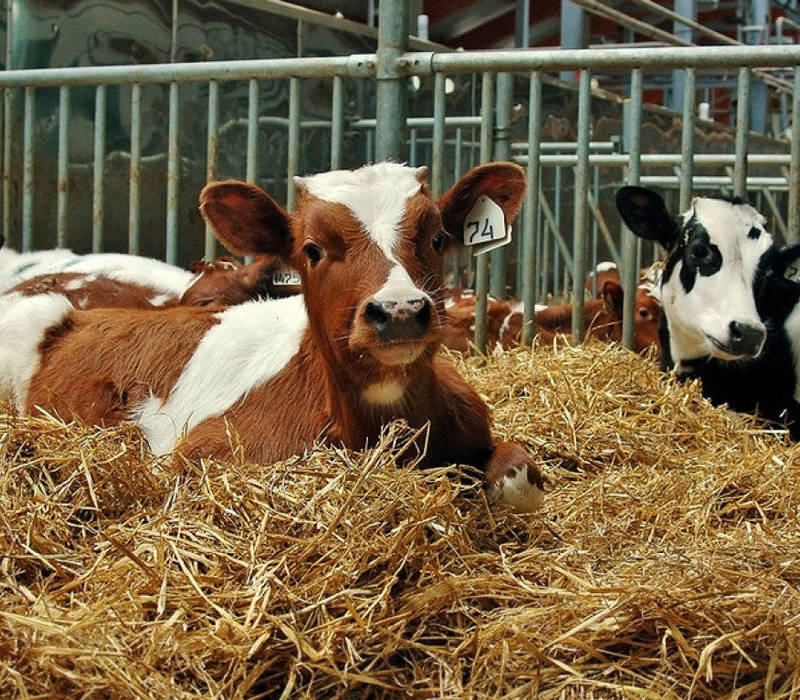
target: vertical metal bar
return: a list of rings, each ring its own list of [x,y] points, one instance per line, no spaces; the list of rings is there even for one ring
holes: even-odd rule
[[[535,285],[534,301],[538,301],[542,298],[543,280],[543,272],[546,265],[546,254],[544,248],[544,240],[545,232],[544,215],[540,207],[536,214],[536,227],[537,232],[536,241],[536,251],[535,255],[537,262],[542,261],[536,266],[542,268],[534,275]],[[540,180],[539,196],[541,197],[541,175]]]
[[[104,193],[105,134],[106,126],[106,85],[97,85],[95,99],[94,150],[93,208],[92,227],[92,251],[96,253],[101,252],[103,247]]]
[[[5,128],[5,114],[4,109],[5,103],[3,95],[7,91],[0,88],[0,143],[4,142]],[[0,178],[2,178],[7,169],[4,157],[3,149],[0,146],[0,161],[2,161],[2,168],[0,171]],[[0,184],[0,213],[4,206],[2,197],[3,189]],[[2,236],[2,229],[0,229],[0,239]],[[2,218],[2,213],[0,214],[0,218]]]
[[[513,99],[513,75],[508,73],[501,73],[497,75],[496,116],[494,152],[493,156],[495,160],[502,161],[509,160],[511,153],[511,114]],[[506,298],[506,285],[508,253],[508,246],[502,246],[490,252],[491,260],[490,291],[492,295],[499,299]]]
[[[535,331],[535,314],[536,286],[535,282],[536,270],[536,245],[539,203],[540,173],[540,154],[542,99],[542,79],[540,71],[533,71],[530,78],[529,97],[528,148],[526,206],[524,228],[523,267],[524,271],[523,294],[523,315],[522,342],[527,345],[531,344]]]
[[[378,44],[377,52],[376,137],[375,159],[379,161],[390,159],[402,160],[405,153],[406,101],[407,80],[398,72],[397,61],[408,48],[408,36],[409,0],[395,0],[391,2],[381,2],[379,6]]]
[[[178,4],[179,0],[172,0],[171,31],[170,58],[170,63],[175,63],[177,56],[177,46],[178,24]]]
[[[178,131],[179,123],[179,102],[178,83],[173,81],[170,85],[169,92],[168,146],[167,181],[166,247],[166,263],[177,264],[177,225],[178,189],[180,174]]]
[[[344,136],[344,82],[342,77],[334,75],[333,84],[331,113],[331,170],[340,169],[342,166],[342,156]]]
[[[0,233],[6,237],[6,245],[11,234],[11,160],[12,138],[12,109],[13,91],[7,88],[3,91],[4,97],[3,171],[3,227]],[[6,71],[14,68],[13,57],[14,32],[13,9],[13,2],[6,1],[6,40],[5,63]]]
[[[134,83],[131,89],[131,147],[129,181],[129,210],[128,233],[128,253],[134,255],[138,255],[140,251],[140,174],[142,145],[141,140],[142,126],[141,122],[142,114],[142,85]]]
[[[257,79],[249,79],[248,102],[247,140],[246,155],[246,182],[255,183],[257,176],[257,150],[259,130],[259,125],[258,121],[259,113],[259,88]]]
[[[22,226],[22,249],[24,253],[32,250],[33,238],[33,202],[34,190],[33,133],[35,106],[35,88],[26,86],[24,96],[23,158],[23,203]]]
[[[597,287],[598,277],[597,273],[598,255],[598,220],[596,214],[591,217],[592,223],[591,256],[592,287],[591,294],[592,298],[596,298],[598,290]],[[592,169],[592,198],[595,203],[599,202],[599,168],[595,165]]]
[[[433,197],[438,199],[442,195],[443,177],[445,117],[445,76],[441,73],[436,73],[434,77],[434,115],[432,141],[432,161],[431,184]]]
[[[287,169],[287,208],[291,211],[295,207],[296,195],[292,178],[298,174],[300,133],[300,113],[299,78],[290,78],[290,88],[288,140]]]
[[[457,127],[455,135],[455,143],[453,171],[454,180],[458,179],[462,171],[463,131],[463,127]]]
[[[693,67],[685,69],[682,123],[681,162],[679,193],[679,211],[684,212],[689,208],[691,201],[693,186],[694,164],[693,160],[694,156],[695,104],[696,71]]]
[[[487,346],[487,298],[489,278],[489,259],[488,254],[484,253],[477,256],[475,285],[476,289],[475,334],[475,346],[480,354],[486,354]],[[483,73],[481,99],[481,116],[480,161],[487,162],[491,157],[491,152],[493,128],[493,110],[494,104],[493,73]],[[453,232],[457,235],[461,235],[461,232]]]
[[[750,68],[743,67],[739,69],[737,97],[737,117],[735,147],[734,183],[734,195],[745,198],[747,194],[746,180],[747,176],[747,161],[749,120]]]
[[[540,299],[541,303],[546,304],[549,290],[550,278],[550,272],[549,268],[551,255],[550,250],[550,246],[552,235],[548,227],[543,222],[542,227],[541,266],[541,276]],[[543,196],[540,188],[540,198]],[[542,218],[544,218],[544,212],[542,212]]]
[[[58,152],[57,171],[57,204],[56,227],[56,247],[61,248],[67,247],[67,224],[69,177],[69,128],[70,106],[70,89],[66,86],[60,86],[59,93]]]
[[[794,72],[792,103],[792,132],[789,186],[788,219],[788,226],[787,243],[793,243],[800,242],[800,67],[795,67]]]
[[[3,224],[2,233],[6,238],[6,244],[11,231],[11,210],[12,206],[11,197],[11,155],[12,141],[11,137],[12,133],[12,89],[7,88],[3,91],[4,107],[3,160]],[[8,5],[10,9],[11,4],[9,1]],[[6,40],[10,41],[10,37]]]
[[[637,256],[637,240],[624,224],[622,229],[623,261],[622,279],[623,287],[623,327],[622,342],[627,349],[634,349],[634,330],[635,298],[638,279]],[[631,74],[631,91],[629,141],[628,145],[629,161],[628,183],[637,186],[640,179],[642,102],[643,96],[643,75],[641,69],[634,69]],[[694,76],[687,73],[684,84],[694,83]],[[688,100],[684,96],[684,117]],[[690,106],[690,111],[694,108]]]
[[[573,292],[572,333],[576,340],[582,340],[584,336],[584,313],[586,265],[586,237],[589,154],[591,96],[591,73],[585,69],[580,71],[576,163],[575,174],[573,248]]]
[[[412,166],[416,166],[417,162],[417,129],[415,128],[410,129],[409,146],[409,164]]]
[[[217,165],[218,157],[219,98],[219,85],[217,80],[209,80],[208,104],[207,147],[206,182],[216,181],[218,175]],[[206,223],[205,232],[204,253],[205,259],[213,259],[216,254],[216,239],[210,225]]]

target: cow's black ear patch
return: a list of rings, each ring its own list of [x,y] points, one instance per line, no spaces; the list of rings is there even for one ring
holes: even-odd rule
[[[662,198],[655,192],[646,188],[631,186],[625,186],[618,190],[616,196],[616,205],[621,217],[632,233],[638,237],[649,240],[656,240],[667,250],[671,250],[675,245],[678,239],[678,226],[676,221],[667,211]]]
[[[754,240],[759,238],[762,232],[760,228],[753,226],[749,231],[747,235],[749,239],[754,239]]]

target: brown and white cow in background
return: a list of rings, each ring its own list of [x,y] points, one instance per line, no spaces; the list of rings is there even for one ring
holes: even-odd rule
[[[584,305],[584,322],[587,336],[606,342],[621,342],[623,311],[623,290],[619,283],[610,278],[605,280],[598,299],[588,299]],[[523,318],[522,304],[518,302],[511,303],[490,298],[487,304],[487,346],[491,352],[497,348],[508,349],[520,344]],[[451,349],[465,351],[474,337],[475,309],[474,295],[461,292],[452,296],[446,309],[448,324],[444,338],[444,344]],[[645,285],[636,290],[636,306],[634,320],[634,351],[641,352],[659,344],[658,333],[661,315],[661,305]],[[539,343],[549,345],[558,337],[571,334],[572,305],[544,307],[537,305],[535,311],[535,333]]]
[[[179,305],[199,306],[216,305],[231,305],[258,298],[276,298],[302,293],[298,284],[275,284],[274,275],[282,269],[272,256],[263,256],[248,265],[228,256],[209,261],[201,260],[193,263],[189,272],[154,259],[118,254],[101,254],[79,255],[60,249],[16,256],[23,259],[34,255],[40,261],[35,263],[21,263],[21,271],[3,276],[0,269],[0,281],[17,282],[0,295],[0,309],[9,295],[32,296],[47,293],[63,294],[75,308],[87,309],[116,307],[135,308],[169,308]]]
[[[201,194],[201,210],[227,248],[238,254],[272,255],[300,272],[304,295],[277,300],[249,302],[225,309],[186,307],[157,311],[104,309],[75,311],[60,294],[23,298],[0,316],[0,385],[10,385],[19,410],[30,412],[39,407],[104,425],[128,418],[138,424],[157,455],[177,449],[190,457],[231,455],[227,420],[238,430],[246,459],[269,463],[303,451],[319,439],[357,450],[374,443],[383,425],[401,417],[413,427],[431,425],[425,464],[456,463],[472,464],[484,472],[490,496],[523,511],[535,510],[542,501],[542,480],[535,463],[519,445],[492,440],[489,410],[479,396],[437,352],[443,333],[442,271],[444,250],[457,243],[464,218],[478,197],[487,195],[499,204],[510,222],[520,207],[525,187],[523,170],[510,163],[487,164],[470,170],[437,203],[429,196],[425,169],[384,162],[354,171],[337,171],[296,179],[299,206],[291,215],[257,186],[235,181],[212,183]]]

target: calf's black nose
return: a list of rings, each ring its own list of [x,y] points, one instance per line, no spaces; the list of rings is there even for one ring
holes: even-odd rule
[[[738,355],[747,355],[753,357],[757,356],[760,352],[766,337],[766,331],[764,327],[760,325],[756,325],[734,321],[729,324],[729,346],[732,353]]]
[[[381,341],[386,342],[412,340],[422,337],[428,329],[431,319],[431,303],[426,297],[399,302],[395,301],[372,301],[367,304],[364,313],[364,320],[375,329]]]

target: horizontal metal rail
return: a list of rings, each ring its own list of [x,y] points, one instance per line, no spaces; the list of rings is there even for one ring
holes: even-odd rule
[[[84,85],[141,84],[219,80],[281,79],[343,76],[353,78],[369,78],[376,74],[375,54],[355,54],[350,56],[317,58],[294,58],[224,61],[216,62],[84,67],[12,70],[0,72],[0,88],[23,87],[54,87]]]
[[[800,45],[778,46],[756,46],[695,47],[591,50],[524,50],[406,53],[396,60],[396,69],[406,75],[429,75],[433,73],[526,72],[533,70],[630,70],[636,68],[659,70],[693,67],[700,68],[735,68],[756,66],[789,67],[800,65]],[[19,87],[54,87],[83,85],[185,82],[195,81],[342,77],[363,78],[375,77],[377,71],[376,54],[353,54],[349,56],[267,59],[188,63],[11,70],[0,73],[0,88]]]
[[[627,71],[637,68],[645,70],[663,70],[695,68],[788,67],[800,65],[800,45],[766,46],[611,48],[605,50],[565,49],[479,51],[444,53],[440,52],[407,53],[398,60],[398,67],[409,75],[427,75],[438,72],[450,74],[473,73],[482,71],[499,72],[529,72],[533,70],[556,71],[598,70]]]
[[[771,166],[788,166],[791,162],[790,154],[748,154],[747,159],[748,165]],[[630,156],[626,154],[591,154],[588,162],[592,166],[619,167],[627,167],[630,163]],[[641,166],[663,166],[680,165],[683,161],[681,154],[643,154],[640,158]],[[693,159],[695,166],[722,166],[735,164],[735,154],[695,154]],[[542,166],[574,166],[578,160],[575,154],[551,154],[540,156],[539,161]],[[523,164],[527,163],[528,159],[527,155],[522,154],[513,156],[514,161]]]

